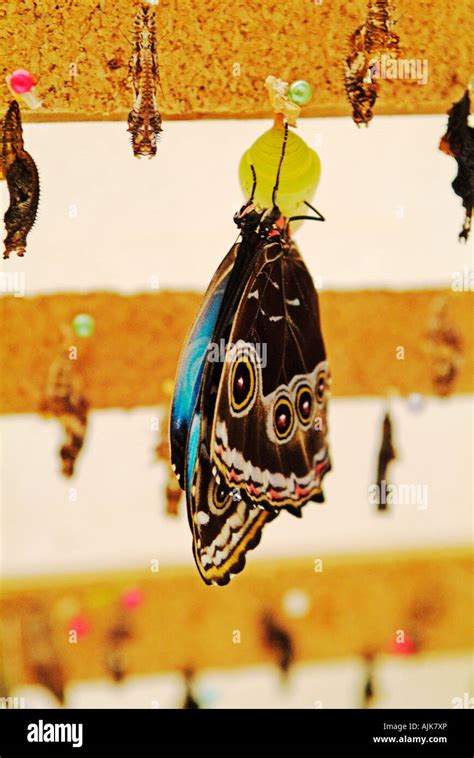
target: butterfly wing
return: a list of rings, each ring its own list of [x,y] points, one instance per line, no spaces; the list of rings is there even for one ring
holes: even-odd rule
[[[185,452],[193,414],[198,397],[209,344],[212,340],[227,284],[234,264],[237,247],[234,245],[215,272],[186,341],[179,362],[172,404],[170,420],[170,437],[171,459],[174,470],[182,488],[184,487]]]
[[[193,536],[193,551],[199,572],[207,584],[228,584],[232,575],[244,569],[246,552],[258,544],[263,526],[276,515],[255,506],[251,499],[242,498],[230,489],[221,487],[212,470],[210,455],[210,438],[217,392],[223,367],[222,363],[209,361],[208,347],[210,342],[217,343],[227,336],[253,265],[254,240],[244,236],[243,240],[232,249],[217,271],[209,287],[181,358],[172,409],[171,432],[173,462],[186,494],[188,518]]]
[[[244,291],[234,319],[219,387],[210,442],[210,456],[224,487],[238,492],[243,500],[261,505],[272,512],[284,508],[297,515],[308,500],[324,501],[320,482],[330,466],[327,442],[327,403],[329,387],[329,368],[321,332],[318,300],[312,279],[294,243],[284,246],[270,237],[261,243],[257,263]]]
[[[258,507],[250,500],[233,489],[224,486],[214,474],[209,452],[208,442],[204,440],[199,443],[199,448],[197,452],[198,462],[194,467],[189,479],[189,491],[187,495],[189,521],[193,537],[193,551],[197,567],[204,581],[208,584],[226,585],[232,576],[242,571],[245,565],[247,551],[257,546],[260,541],[263,527],[278,515]],[[201,421],[195,416],[196,430]]]

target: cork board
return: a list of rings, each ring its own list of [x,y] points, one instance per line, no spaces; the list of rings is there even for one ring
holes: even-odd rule
[[[225,589],[204,586],[195,569],[164,567],[157,572],[142,571],[6,581],[0,599],[1,619],[0,644],[11,663],[10,677],[16,683],[32,680],[18,652],[19,626],[27,634],[26,617],[32,609],[41,610],[52,623],[56,650],[71,679],[89,679],[103,677],[106,634],[114,616],[113,607],[125,589],[138,586],[143,594],[143,606],[132,613],[133,640],[126,646],[131,675],[192,667],[197,668],[243,666],[271,660],[271,654],[262,644],[261,613],[268,610],[289,632],[294,640],[297,661],[331,659],[361,654],[369,650],[379,653],[390,653],[398,629],[419,641],[422,651],[468,650],[472,643],[472,560],[468,548],[450,550],[384,553],[366,555],[324,556],[315,572],[315,557],[268,561],[254,561]],[[288,618],[283,612],[282,603],[285,593],[296,588],[307,595],[310,610],[303,618]],[[67,608],[74,608],[88,617],[91,633],[74,644],[69,644]],[[233,643],[233,633],[240,631],[240,644]]]
[[[49,367],[59,354],[61,342],[60,326],[69,323],[77,313],[89,313],[97,322],[94,336],[88,339],[77,338],[78,364],[92,408],[129,408],[146,405],[167,404],[175,375],[180,351],[202,297],[199,293],[162,291],[131,296],[102,292],[87,294],[70,293],[27,298],[3,297],[0,303],[0,321],[3,333],[0,343],[0,363],[3,368],[0,384],[0,413],[34,412],[38,410],[45,389]],[[474,336],[472,328],[472,293],[432,290],[398,292],[373,290],[369,291],[323,291],[320,296],[322,326],[333,378],[332,396],[354,396],[385,395],[392,390],[404,395],[414,392],[433,394],[431,365],[426,353],[425,334],[435,304],[446,299],[452,324],[462,343],[462,364],[452,390],[457,393],[472,393],[474,389]],[[403,348],[403,359],[397,358],[398,348]]]
[[[366,0],[287,0],[283,3],[261,0],[160,0],[157,10],[162,89],[160,107],[165,119],[228,118],[268,118],[270,111],[263,82],[269,73],[289,82],[303,78],[311,83],[315,95],[302,114],[308,116],[350,116],[350,107],[345,98],[342,75],[349,35],[366,19]],[[10,96],[4,77],[17,68],[26,68],[37,78],[37,91],[44,104],[39,110],[24,109],[24,120],[125,120],[131,106],[131,90],[127,80],[134,12],[138,4],[128,0],[18,0],[4,4],[0,12],[0,107],[5,109]],[[462,95],[472,72],[468,53],[472,52],[469,20],[470,0],[400,0],[393,12],[405,59],[427,61],[428,81],[421,86],[413,79],[383,81],[375,114],[443,113]]]

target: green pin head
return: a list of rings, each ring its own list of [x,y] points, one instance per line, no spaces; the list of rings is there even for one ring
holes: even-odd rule
[[[95,327],[95,321],[93,317],[88,314],[83,313],[75,316],[72,322],[72,327],[74,332],[76,336],[84,338],[90,337],[94,333]]]
[[[303,106],[308,104],[312,97],[313,93],[311,85],[306,80],[298,80],[290,83],[288,90],[288,98],[294,103],[299,106]]]

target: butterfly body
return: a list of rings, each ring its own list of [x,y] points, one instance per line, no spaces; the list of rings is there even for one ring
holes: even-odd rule
[[[205,583],[225,584],[245,566],[245,553],[259,543],[264,525],[277,517],[283,508],[298,516],[308,500],[322,501],[321,480],[330,467],[326,441],[326,405],[329,385],[328,366],[320,329],[317,297],[311,277],[290,235],[288,224],[276,206],[269,210],[257,209],[250,200],[235,218],[241,235],[214,275],[183,352],[177,379],[171,417],[171,446],[173,467],[186,494],[195,560]],[[209,346],[225,340],[225,361],[212,360]]]

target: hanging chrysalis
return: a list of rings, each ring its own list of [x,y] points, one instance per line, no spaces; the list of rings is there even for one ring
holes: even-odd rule
[[[374,675],[375,665],[375,655],[371,652],[367,652],[363,656],[365,672],[364,673],[364,682],[361,701],[362,699],[361,707],[367,709],[372,707],[376,695]]]
[[[379,84],[374,80],[378,65],[383,56],[390,56],[396,59],[400,52],[399,45],[399,36],[392,31],[393,23],[391,19],[389,0],[368,0],[367,17],[365,23],[358,27],[349,38],[349,54],[345,61],[344,68],[344,81],[346,93],[353,110],[352,117],[357,126],[363,124],[367,126],[373,116],[373,109],[379,92]]]
[[[110,675],[114,682],[118,684],[124,680],[128,673],[130,665],[126,649],[128,643],[133,637],[130,618],[124,613],[120,613],[107,631],[106,637],[105,664],[105,668]]]
[[[166,514],[172,516],[179,516],[179,504],[182,494],[181,488],[172,468],[170,461],[170,450],[168,433],[170,417],[169,416],[170,410],[168,406],[168,410],[163,413],[163,419],[160,424],[157,444],[155,450],[156,459],[164,463],[166,470],[165,501],[166,503]]]
[[[52,693],[62,706],[65,701],[66,672],[61,660],[58,655],[54,641],[53,633],[46,609],[38,607],[32,610],[26,615],[24,623],[24,637],[27,666],[33,675],[36,681]]]
[[[458,238],[467,241],[471,227],[472,211],[474,203],[474,127],[470,126],[468,122],[470,111],[470,96],[468,87],[461,99],[454,104],[448,113],[448,125],[446,133],[441,139],[439,149],[448,155],[454,157],[458,165],[458,173],[452,184],[453,191],[462,199],[465,210],[465,217],[462,229]]]
[[[2,129],[0,164],[2,173],[7,182],[10,198],[10,204],[4,216],[5,227],[7,232],[4,242],[5,246],[3,258],[7,260],[12,252],[21,257],[26,253],[27,236],[35,222],[39,201],[39,177],[36,165],[30,154],[25,151],[20,109],[17,101],[13,99],[3,120]]]
[[[194,671],[191,669],[185,669],[183,672],[185,687],[185,693],[181,709],[200,709],[201,707],[200,703],[195,694],[194,689]]]
[[[263,643],[274,655],[281,674],[282,683],[286,681],[291,666],[294,661],[295,655],[294,644],[291,636],[274,617],[270,612],[265,612],[262,618],[263,636]]]
[[[239,167],[239,179],[245,197],[249,197],[254,183],[254,171],[258,179],[253,198],[256,205],[265,208],[271,206],[274,182],[281,151],[282,133],[285,121],[289,126],[297,127],[296,121],[301,112],[301,106],[291,99],[297,93],[301,103],[301,93],[312,93],[308,82],[298,81],[290,84],[269,75],[264,82],[275,117],[273,126],[263,133],[242,156]],[[280,209],[286,218],[303,215],[307,212],[307,203],[310,202],[318,186],[321,172],[321,164],[318,154],[306,144],[307,143],[292,130],[288,130],[285,159],[282,169],[282,183],[278,199]],[[300,222],[292,222],[292,231],[296,229]]]
[[[157,102],[157,88],[160,81],[159,76],[155,11],[156,10],[144,2],[135,17],[133,50],[129,65],[129,71],[133,86],[134,102],[128,117],[128,130],[132,136],[132,143],[134,156],[151,158],[156,155],[157,143],[162,127],[162,121]]]
[[[449,305],[446,299],[435,301],[430,318],[428,322],[426,334],[425,351],[430,357],[431,380],[434,392],[439,396],[446,397],[452,393],[454,385],[463,362],[463,349],[461,336],[453,323],[449,309]]]
[[[51,365],[49,371],[45,397],[41,405],[42,412],[58,418],[64,428],[64,441],[60,449],[62,473],[65,477],[72,477],[74,473],[75,463],[83,446],[88,420],[89,403],[83,392],[81,379],[74,367],[71,352],[76,349],[71,345],[72,333],[66,330],[64,343],[60,354]]]
[[[384,417],[382,431],[382,437],[381,444],[378,456],[377,469],[377,490],[378,494],[377,509],[381,511],[387,510],[387,500],[386,496],[387,490],[387,474],[390,462],[396,459],[396,452],[393,445],[392,432],[392,421],[389,413],[387,412]]]

